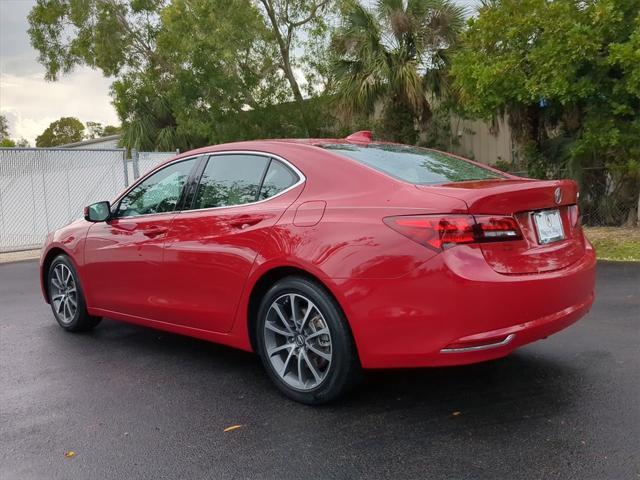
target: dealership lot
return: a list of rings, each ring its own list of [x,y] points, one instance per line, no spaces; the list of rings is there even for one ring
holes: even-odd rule
[[[106,320],[92,333],[74,335],[61,331],[40,296],[36,262],[0,264],[0,479],[61,478],[485,478],[640,478],[640,458],[637,453],[640,425],[640,264],[601,263],[598,268],[597,301],[590,315],[567,330],[501,360],[474,366],[427,370],[369,373],[363,386],[335,405],[317,408],[296,404],[281,396],[270,383],[255,356],[208,343]],[[225,433],[226,427],[242,426]]]

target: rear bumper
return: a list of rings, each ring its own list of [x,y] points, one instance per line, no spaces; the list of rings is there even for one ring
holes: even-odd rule
[[[547,337],[569,326],[588,313],[593,302],[593,294],[589,294],[585,301],[562,310],[553,314],[510,327],[473,335],[458,339],[454,344],[456,348],[451,348],[451,343],[440,350],[441,361],[435,360],[430,365],[459,365],[478,362],[502,357],[521,346]],[[452,356],[448,358],[443,355]]]
[[[546,337],[571,325],[588,312],[594,300],[595,266],[596,261],[593,249],[588,244],[585,254],[579,261],[564,269],[543,274],[505,275],[495,272],[486,262],[478,246],[459,246],[444,252],[406,276],[396,280],[344,280],[340,286],[342,301],[349,319],[363,368],[398,368],[470,364],[502,357],[521,346]]]

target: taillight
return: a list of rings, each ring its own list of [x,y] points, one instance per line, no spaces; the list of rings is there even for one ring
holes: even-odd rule
[[[472,216],[459,215],[445,216],[402,216],[388,217],[384,218],[384,222],[391,228],[405,236],[421,244],[438,250],[449,244],[474,243],[474,237],[473,228],[475,223]]]
[[[489,242],[521,239],[522,235],[514,218],[510,217],[489,216],[453,215],[424,215],[422,216],[397,216],[384,218],[384,222],[391,228],[414,241],[435,250],[442,250],[450,245]]]
[[[569,213],[570,224],[573,229],[579,225],[580,215],[579,208],[577,204],[575,205],[571,205],[568,207]]]

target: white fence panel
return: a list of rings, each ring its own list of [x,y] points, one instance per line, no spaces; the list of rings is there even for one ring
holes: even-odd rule
[[[113,198],[128,185],[128,174],[125,159],[125,150],[45,149],[24,149],[6,148],[0,150],[0,252],[40,247],[47,233],[69,223],[82,215],[83,207],[93,202]]]
[[[143,176],[153,168],[178,154],[178,152],[140,152],[133,150],[131,155],[132,159],[129,166],[130,177],[135,179],[141,176]]]
[[[161,163],[175,156],[177,154],[174,152],[139,152],[138,157],[140,174],[143,175],[156,166]]]

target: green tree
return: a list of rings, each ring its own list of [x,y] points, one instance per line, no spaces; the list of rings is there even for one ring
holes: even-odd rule
[[[103,136],[108,136],[118,134],[122,133],[121,132],[121,127],[117,126],[110,125],[106,125],[104,128],[103,132]]]
[[[142,71],[128,71],[112,84],[114,104],[122,121],[124,145],[140,149],[185,149],[220,141],[220,123],[233,121],[233,115],[280,101],[287,97],[274,59],[275,51],[270,41],[270,36],[257,9],[247,0],[176,0],[160,12],[159,21],[162,26],[156,37],[156,54],[162,61],[162,68],[147,68]]]
[[[39,61],[46,69],[46,79],[55,80],[62,74],[69,72],[79,65],[84,65],[102,70],[107,76],[117,76],[124,70],[140,70],[152,65],[162,65],[163,61],[156,53],[155,38],[159,30],[158,13],[168,2],[164,0],[38,0],[28,16],[29,26],[28,31],[32,45],[39,53]]]
[[[10,138],[8,123],[6,116],[0,114],[0,147],[8,148],[21,147],[28,147],[29,145],[28,141],[23,138],[16,140]]]
[[[87,65],[101,70],[107,75],[116,77],[111,89],[114,104],[122,123],[123,145],[142,149],[184,149],[218,140],[216,132],[220,119],[232,113],[261,107],[286,98],[275,57],[277,51],[271,34],[264,25],[264,20],[252,0],[131,0],[127,2],[116,0],[39,0],[29,15],[31,42],[40,54],[40,62],[47,68],[47,77],[53,79],[77,65]]]
[[[63,117],[51,123],[43,133],[36,138],[36,147],[54,147],[70,143],[82,141],[84,132],[84,126],[76,117]]]
[[[87,121],[85,125],[86,129],[85,139],[93,139],[98,138],[104,136],[104,128],[100,122]]]
[[[430,95],[439,95],[446,91],[448,83],[447,70],[450,53],[455,46],[457,37],[464,25],[464,10],[448,0],[379,0],[373,10],[356,1],[348,2],[343,10],[343,21],[333,41],[336,56],[333,66],[335,85],[340,107],[347,116],[360,113],[373,114],[378,108],[382,108],[382,125],[379,133],[392,140],[416,143],[419,125],[425,125],[431,117]]]
[[[123,76],[112,84],[112,91],[113,103],[122,122],[122,144],[127,147],[142,150],[172,150],[176,148],[186,150],[203,141],[197,137],[197,132],[184,132],[179,128],[169,96],[167,86],[160,87],[160,82],[157,76],[152,70],[141,72],[133,72]]]
[[[164,0],[88,0],[84,1],[68,0],[37,0],[28,17],[30,27],[28,31],[32,45],[39,53],[38,61],[46,68],[45,78],[55,81],[62,74],[70,72],[77,66],[87,66],[101,70],[105,75],[117,78],[112,90],[115,96],[124,90],[116,84],[126,78],[134,78],[139,84],[147,72],[156,72],[159,76],[165,67],[164,61],[157,52],[156,37],[160,28],[159,13],[168,2]],[[116,97],[113,101],[117,104],[123,100]],[[134,134],[129,132],[128,139]],[[123,124],[126,133],[127,124]]]
[[[3,140],[9,139],[9,131],[8,122],[6,116],[0,114],[0,141],[5,141]]]
[[[99,122],[88,121],[85,125],[86,129],[85,139],[94,139],[121,133],[120,127],[109,125],[104,126]]]
[[[271,32],[277,46],[278,56],[277,65],[282,71],[289,85],[294,100],[300,110],[307,136],[309,136],[309,120],[306,115],[303,94],[294,70],[295,67],[301,67],[294,57],[295,46],[302,46],[301,37],[302,33],[311,41],[307,43],[321,43],[322,37],[329,30],[324,16],[329,12],[330,7],[334,2],[330,0],[300,0],[293,2],[286,0],[257,0],[263,10],[266,23]],[[312,73],[311,79],[315,78]]]
[[[638,67],[640,31],[640,0],[603,0],[588,2],[577,0],[494,0],[485,2],[476,18],[471,20],[463,39],[463,48],[455,55],[452,70],[463,106],[470,115],[486,118],[506,113],[531,173],[538,176],[554,175],[566,168],[588,191],[581,197],[586,208],[619,223],[611,202],[633,202],[638,188],[640,153],[640,71]]]

